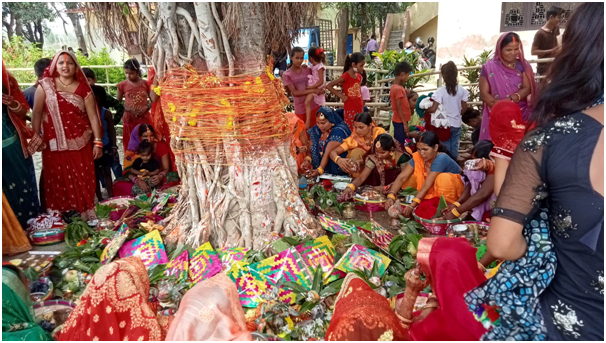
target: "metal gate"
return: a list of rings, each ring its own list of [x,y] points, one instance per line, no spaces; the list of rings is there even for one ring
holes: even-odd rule
[[[332,29],[332,21],[324,19],[317,19],[317,25],[320,29],[320,44],[322,48],[326,51],[334,51],[333,40],[334,33]]]

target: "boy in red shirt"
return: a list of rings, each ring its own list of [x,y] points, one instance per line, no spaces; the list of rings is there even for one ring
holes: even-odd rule
[[[392,110],[393,111],[392,124],[394,128],[394,138],[403,146],[405,143],[407,137],[409,137],[409,127],[408,123],[411,119],[411,113],[404,85],[407,81],[412,70],[412,67],[406,62],[400,62],[395,67],[394,73],[395,77],[390,90],[390,95]]]

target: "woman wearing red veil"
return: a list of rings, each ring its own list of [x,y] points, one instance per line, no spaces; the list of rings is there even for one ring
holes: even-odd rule
[[[326,335],[326,340],[333,341],[353,340],[370,341],[399,341],[403,340],[426,341],[477,341],[486,331],[481,323],[475,319],[474,314],[468,310],[464,297],[465,293],[480,285],[486,279],[476,259],[476,250],[463,238],[440,238],[425,238],[420,241],[417,258],[419,267],[408,271],[405,277],[407,286],[406,292],[401,306],[394,312],[386,298],[380,295],[361,279],[354,274],[349,274],[344,282],[336,302],[333,316]],[[413,316],[413,309],[418,293],[430,284],[433,293],[423,311],[417,317]],[[425,274],[425,280],[421,280],[421,274]]]
[[[95,182],[95,171],[93,160],[102,156],[102,129],[94,96],[85,76],[74,55],[69,52],[63,51],[55,55],[50,66],[46,70],[35,95],[35,103],[33,111],[33,123],[34,135],[28,147],[30,154],[42,150],[43,164],[43,186],[47,209],[63,212],[74,210],[79,211],[84,219],[94,218]]]

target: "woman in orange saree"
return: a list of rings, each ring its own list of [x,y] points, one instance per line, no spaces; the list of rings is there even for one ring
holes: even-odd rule
[[[103,133],[95,98],[85,76],[74,55],[69,52],[63,51],[54,56],[51,65],[44,71],[44,77],[36,91],[33,114],[33,124],[34,134],[28,149],[31,155],[36,151],[42,151],[43,165],[43,186],[47,209],[63,212],[74,210],[79,211],[84,219],[95,218],[94,206],[96,183],[94,160],[102,156],[102,141]]]
[[[291,155],[296,159],[297,165],[298,173],[302,174],[304,171],[301,167],[306,157],[306,153],[308,148],[309,142],[307,138],[307,134],[305,130],[305,123],[298,117],[293,113],[289,111],[286,115],[290,128],[292,136],[291,137]]]
[[[149,277],[144,265],[138,257],[133,256],[118,260],[100,268],[86,288],[77,306],[63,326],[58,340],[63,341],[119,340],[140,341],[159,341],[163,339],[160,325],[148,302],[149,298]]]

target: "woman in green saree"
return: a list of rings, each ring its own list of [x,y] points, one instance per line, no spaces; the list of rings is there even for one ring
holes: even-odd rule
[[[51,335],[35,322],[33,306],[31,302],[29,291],[24,283],[25,279],[15,266],[3,264],[2,269],[2,341],[48,341],[52,340]]]

